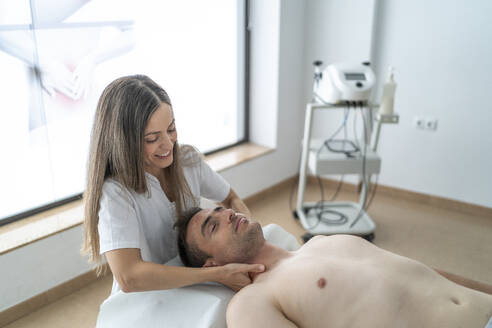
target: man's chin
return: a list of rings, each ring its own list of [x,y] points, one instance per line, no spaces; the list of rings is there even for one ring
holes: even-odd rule
[[[263,231],[260,223],[258,222],[252,222],[251,225],[252,226],[251,229],[255,229],[256,230],[258,234],[260,234],[263,239]]]

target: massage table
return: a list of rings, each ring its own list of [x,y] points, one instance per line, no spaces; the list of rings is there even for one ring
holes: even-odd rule
[[[125,293],[121,291],[111,295],[101,304],[96,326],[98,328],[121,327],[161,327],[226,328],[226,312],[227,306],[234,293],[231,289],[217,283],[210,282],[167,290],[129,293]],[[300,246],[295,237],[276,224],[270,224],[262,228],[265,239],[272,243],[289,251],[297,250]],[[182,261],[177,257],[164,264],[168,265],[183,266]]]

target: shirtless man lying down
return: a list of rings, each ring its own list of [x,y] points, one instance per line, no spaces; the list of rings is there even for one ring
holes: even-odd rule
[[[420,262],[394,254],[379,248],[361,238],[347,235],[323,236],[314,237],[297,251],[288,252],[265,241],[260,224],[232,210],[219,207],[213,209],[194,209],[178,221],[178,240],[181,258],[186,265],[195,267],[223,265],[229,263],[260,263],[266,266],[265,272],[252,277],[253,283],[239,291],[232,299],[227,308],[227,327],[362,327],[366,328],[397,327],[453,327],[482,328],[487,327],[492,315],[492,294],[492,286],[486,284],[471,286],[481,288],[484,292],[458,285]]]

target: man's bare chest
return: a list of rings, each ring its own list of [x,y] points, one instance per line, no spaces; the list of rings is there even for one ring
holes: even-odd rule
[[[358,317],[362,314],[354,309],[363,308],[370,312],[384,309],[388,314],[397,312],[398,303],[404,293],[408,292],[406,282],[399,273],[407,271],[415,263],[408,263],[405,259],[380,250],[372,246],[370,248],[356,240],[352,243],[345,244],[345,239],[341,242],[332,244],[322,243],[314,243],[305,246],[293,256],[278,263],[276,267],[259,279],[260,286],[256,287],[269,291],[289,319],[295,322],[309,322],[316,327],[320,322],[333,324],[337,326],[343,318]]]

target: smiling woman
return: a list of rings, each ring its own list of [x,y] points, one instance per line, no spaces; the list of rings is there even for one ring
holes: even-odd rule
[[[120,290],[128,292],[174,288],[207,281],[217,281],[237,290],[252,282],[247,272],[260,270],[258,265],[240,265],[211,268],[195,269],[162,265],[178,255],[177,236],[173,228],[176,218],[187,209],[198,204],[200,197],[208,198],[224,206],[248,213],[248,209],[225,180],[208,166],[192,146],[179,146],[173,107],[166,91],[144,74],[119,78],[112,82],[103,92],[97,107],[91,139],[87,187],[85,195],[84,242],[83,250],[93,262],[100,266],[103,254],[106,258],[114,276],[112,294]]]

